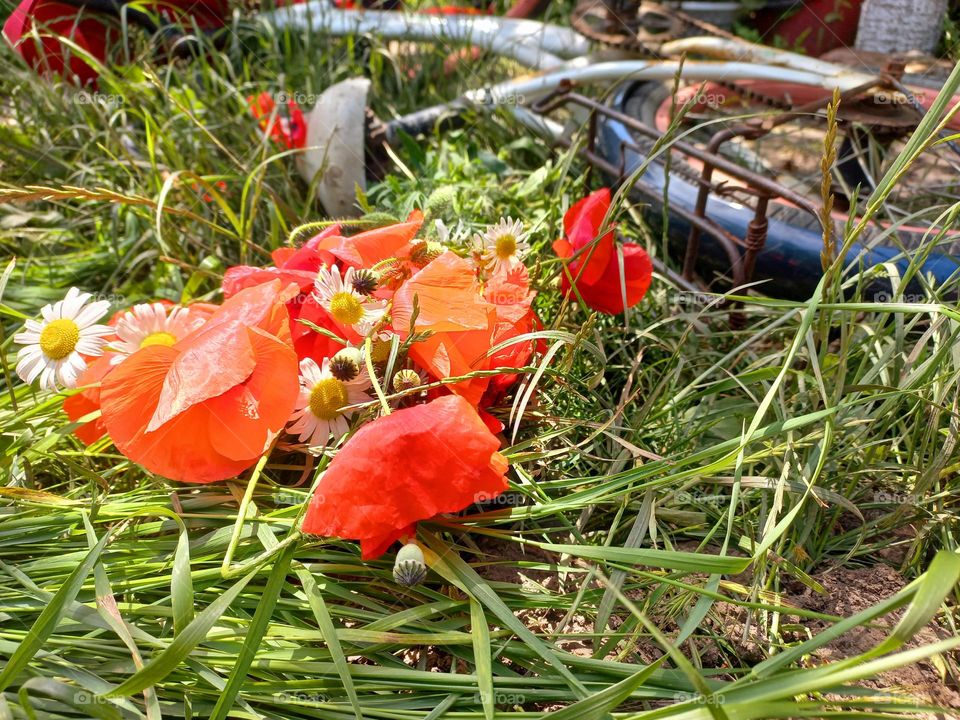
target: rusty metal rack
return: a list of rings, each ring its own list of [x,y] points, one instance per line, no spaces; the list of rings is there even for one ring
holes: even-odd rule
[[[735,163],[720,154],[721,146],[736,138],[754,139],[768,133],[777,126],[801,115],[824,109],[829,99],[783,111],[775,115],[740,123],[718,131],[704,148],[682,140],[667,139],[662,132],[629,115],[577,92],[573,83],[564,82],[553,92],[534,105],[533,110],[544,115],[577,106],[589,112],[586,144],[578,151],[589,163],[620,184],[630,181],[633,192],[662,204],[664,198],[663,189],[644,182],[641,171],[627,172],[628,150],[643,158],[641,169],[647,167],[653,154],[669,153],[699,161],[703,169],[684,175],[699,188],[694,210],[672,205],[668,211],[690,225],[684,256],[682,277],[687,281],[693,281],[700,248],[700,239],[705,234],[716,240],[729,259],[732,288],[743,287],[751,282],[757,257],[764,247],[767,237],[769,205],[772,200],[779,199],[812,215],[821,228],[821,202],[799,194],[769,178]],[[728,199],[735,196],[738,203],[751,207],[753,214],[744,237],[739,237],[707,216],[708,200],[711,194]],[[598,124],[601,120],[622,124],[634,135],[649,138],[654,145],[645,148],[636,142],[621,140],[618,163],[596,150]],[[872,85],[854,88],[842,94],[841,99],[850,99],[865,93]],[[716,170],[741,183],[714,182],[713,176]],[[573,147],[574,141],[562,137],[557,141],[564,147]],[[736,322],[743,322],[735,313],[731,318]]]

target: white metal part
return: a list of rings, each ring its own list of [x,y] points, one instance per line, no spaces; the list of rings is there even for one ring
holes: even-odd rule
[[[682,64],[675,61],[654,61],[632,60],[590,64],[588,59],[580,58],[540,74],[516,78],[490,87],[467,92],[462,99],[477,106],[494,106],[502,104],[528,104],[553,91],[564,79],[584,84],[597,83],[610,83],[628,80],[671,80],[679,73],[683,79],[693,81],[767,80],[816,86],[831,90],[835,87],[845,91],[880,78],[860,73],[835,73],[825,74],[818,69],[804,70],[745,62],[711,62],[689,61]]]
[[[473,45],[512,59],[530,68],[546,68],[560,65],[563,58],[577,57],[589,53],[590,41],[572,29],[531,20],[471,15],[431,15],[407,13],[398,11],[346,10],[331,7],[325,0],[312,0],[306,3],[287,6],[261,15],[266,21],[280,29],[291,27],[339,36],[370,34],[390,39],[443,42]]]
[[[664,43],[660,50],[664,54],[678,57],[684,54],[693,55],[703,55],[720,60],[726,60],[744,64],[755,64],[784,67],[803,72],[814,72],[826,78],[834,78],[837,85],[842,90],[859,86],[880,79],[873,75],[853,70],[845,66],[792,52],[747,42],[709,36],[680,39]]]
[[[322,93],[306,119],[307,127],[306,148],[297,157],[297,167],[304,180],[309,183],[318,178],[317,195],[326,212],[333,217],[355,217],[359,213],[355,203],[356,187],[366,188],[364,153],[365,143],[365,114],[370,83],[367,78],[353,78],[331,86]]]

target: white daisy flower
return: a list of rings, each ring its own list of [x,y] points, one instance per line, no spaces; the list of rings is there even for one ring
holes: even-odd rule
[[[305,358],[300,363],[300,392],[295,410],[290,420],[289,432],[298,436],[300,441],[308,443],[312,452],[324,448],[331,436],[336,442],[349,431],[349,419],[355,414],[355,410],[342,410],[344,407],[370,400],[365,390],[370,384],[368,376],[365,382],[344,382],[336,378],[331,370],[329,357],[323,360],[322,369],[312,358]]]
[[[498,271],[502,265],[509,266],[520,260],[529,248],[526,232],[521,221],[501,217],[499,222],[487,228],[485,232],[474,237],[483,266],[494,272]]]
[[[469,232],[464,225],[462,219],[452,228],[445,224],[442,219],[436,219],[435,224],[438,242],[444,245],[454,245],[459,244],[469,237]]]
[[[13,337],[14,342],[25,346],[18,352],[16,372],[27,383],[31,383],[39,377],[41,389],[57,391],[58,385],[68,388],[76,387],[78,378],[86,367],[86,362],[82,356],[98,356],[102,354],[107,336],[113,335],[114,329],[106,325],[96,324],[109,310],[110,304],[107,300],[88,302],[92,296],[88,293],[82,293],[76,288],[70,288],[63,300],[44,306],[41,310],[42,321],[27,320],[23,331]]]
[[[388,302],[365,296],[354,287],[355,272],[354,268],[348,268],[342,277],[336,264],[329,268],[321,267],[314,284],[314,294],[320,304],[337,322],[351,327],[362,336],[366,336],[370,331],[384,316]]]
[[[117,321],[116,328],[117,341],[110,344],[108,349],[117,355],[111,359],[111,364],[116,364],[143,347],[154,345],[172,346],[202,324],[204,319],[191,314],[188,308],[177,306],[167,309],[162,303],[137,304]]]

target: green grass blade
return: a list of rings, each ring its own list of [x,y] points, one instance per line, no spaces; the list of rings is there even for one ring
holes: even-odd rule
[[[125,681],[105,695],[110,697],[131,695],[153,685],[169,675],[206,636],[220,617],[237,597],[257,572],[254,571],[242,578],[228,589],[204,610],[158,655],[149,661],[142,670],[138,671]]]
[[[337,673],[353,709],[356,720],[363,720],[362,711],[350,671],[350,665],[344,653],[334,624],[322,594],[312,574],[302,567],[296,571],[311,609],[329,650]]]
[[[889,640],[899,646],[909,641],[924,627],[930,622],[940,609],[943,602],[952,592],[956,591],[960,576],[960,554],[942,549],[934,558],[922,579],[909,607],[893,631]]]
[[[471,633],[473,637],[473,647],[476,666],[477,684],[485,719],[493,720],[495,713],[495,694],[493,680],[490,641],[490,634],[483,607],[477,600],[471,597],[470,606]]]
[[[67,605],[73,602],[87,577],[93,568],[111,537],[111,533],[107,532],[87,554],[83,561],[70,573],[61,587],[54,595],[0,673],[0,692],[9,687],[14,678],[24,669],[54,631]]]
[[[644,685],[669,656],[664,655],[646,667],[629,677],[596,693],[588,698],[579,701],[559,710],[550,713],[551,720],[602,720],[619,705],[629,698],[636,689]]]
[[[588,695],[585,688],[563,663],[558,654],[552,650],[531,632],[513,613],[483,579],[455,553],[435,536],[425,531],[421,531],[434,555],[433,563],[428,562],[435,571],[476,599],[493,612],[499,620],[560,674],[573,691],[582,698]]]
[[[286,578],[293,555],[297,548],[296,544],[287,546],[278,558],[261,593],[254,616],[247,630],[247,634],[227,683],[220,695],[210,716],[210,720],[224,720],[232,708],[236,697],[247,678],[247,673],[254,659],[270,620]]]

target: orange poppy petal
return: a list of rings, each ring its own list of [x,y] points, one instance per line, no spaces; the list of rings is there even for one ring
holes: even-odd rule
[[[97,358],[85,369],[78,379],[78,386],[83,388],[80,392],[65,399],[63,404],[63,408],[69,419],[74,422],[80,418],[100,409],[100,384],[104,376],[114,367],[110,362],[110,355],[105,355]],[[107,433],[102,417],[81,425],[73,432],[84,444],[89,445],[95,442]]]
[[[267,283],[243,289],[227,301],[199,328],[178,343],[176,347],[178,354],[167,375],[154,415],[148,427],[149,432],[155,430],[191,406],[220,395],[248,378],[255,365],[254,352],[246,331],[246,327],[259,327],[285,341],[290,339],[289,316],[283,303],[296,293],[296,286],[285,286],[279,279]]]
[[[225,298],[231,298],[244,289],[270,282],[279,279],[285,284],[294,283],[303,290],[312,287],[317,271],[297,270],[290,270],[274,267],[262,268],[250,266],[235,266],[230,268],[225,272],[221,287]]]
[[[489,359],[484,356],[491,346],[489,329],[477,331],[466,331],[455,333],[437,333],[410,346],[409,355],[418,364],[425,368],[436,378],[456,377],[489,367]],[[474,407],[478,404],[490,381],[489,377],[478,377],[445,386],[451,391],[463,397]]]
[[[201,329],[200,334],[194,333],[176,347],[176,354],[165,377],[155,412],[148,425],[147,431],[155,430],[192,406],[222,394],[249,377],[255,366],[255,356],[244,325],[238,322],[216,323],[213,327]],[[137,352],[127,362],[137,356]]]
[[[512,306],[521,305],[528,309],[536,295],[529,287],[529,273],[524,265],[516,265],[508,270],[501,270],[488,279],[484,288],[484,296],[487,301],[496,306]]]
[[[211,482],[236,475],[256,460],[246,463],[232,461],[220,455],[212,446],[208,433],[209,412],[201,405],[193,407],[153,433],[147,433],[146,429],[160,396],[166,376],[178,354],[174,347],[148,346],[124,361],[104,378],[101,391],[102,419],[116,447],[127,457],[150,471],[171,479],[193,482]]]
[[[565,239],[558,239],[552,243],[552,249],[557,256],[561,258],[566,258],[571,256],[574,251],[573,246]]]
[[[400,252],[415,236],[422,224],[422,218],[416,218],[410,221],[396,224],[359,233],[348,238],[342,238],[340,244],[330,250],[336,257],[350,265],[358,267],[370,267],[381,261],[398,256]]]
[[[312,499],[303,523],[303,532],[361,540],[364,558],[374,557],[386,550],[385,539],[396,538],[413,523],[440,513],[456,512],[472,504],[479,496],[496,495],[506,489],[507,460],[498,452],[499,441],[492,435],[474,409],[463,398],[449,394],[425,404],[399,410],[363,426],[338,453],[326,471]]]
[[[281,247],[271,251],[271,258],[277,268],[280,268],[296,254],[297,249],[292,247]]]
[[[249,329],[249,336],[256,358],[255,368],[248,379],[220,396],[203,402],[211,414],[211,424],[208,430],[214,448],[221,455],[236,460],[244,460],[261,455],[291,415],[299,392],[297,356],[289,345],[257,329]]]
[[[245,289],[222,304],[218,311],[209,319],[206,327],[211,327],[216,324],[237,322],[250,327],[257,326],[273,334],[276,327],[282,324],[283,304],[298,295],[298,289],[295,284],[281,279],[276,279],[262,285]]]
[[[163,346],[148,346],[114,368],[103,380],[101,391],[102,420],[114,443],[120,452],[149,471],[173,480],[196,483],[208,483],[234,477],[257,461],[259,453],[244,459],[234,459],[222,455],[212,441],[210,430],[217,419],[205,403],[192,406],[153,432],[148,432],[147,427],[160,397],[165,379],[177,356],[176,348]]]
[[[483,298],[472,268],[469,263],[452,252],[447,251],[429,263],[402,286],[394,296],[392,316],[395,333],[406,334],[409,329],[413,310],[414,298],[417,299],[419,310],[416,320],[416,329],[444,332],[486,328],[489,322],[488,317],[490,306]]]

